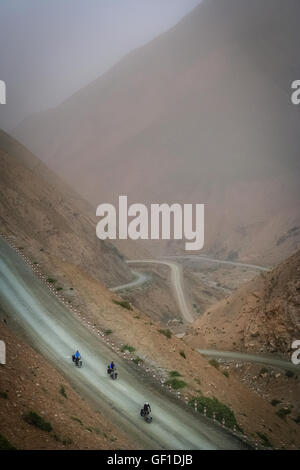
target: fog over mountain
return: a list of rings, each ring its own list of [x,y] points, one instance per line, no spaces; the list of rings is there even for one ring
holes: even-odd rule
[[[281,260],[299,247],[300,203],[299,178],[300,108],[291,104],[291,82],[300,77],[299,30],[300,4],[297,0],[252,0],[205,0],[171,30],[127,56],[105,74],[53,110],[28,118],[15,131],[15,135],[28,147],[61,175],[95,206],[102,202],[115,202],[120,194],[127,194],[131,202],[197,202],[206,204],[206,250],[218,256],[271,263]],[[172,244],[167,248],[173,252],[180,249]]]
[[[122,57],[130,51],[149,41],[178,22],[184,16],[202,0],[53,0],[49,1],[29,0],[2,0],[0,4],[0,79],[5,80],[7,85],[7,104],[0,112],[0,127],[8,132],[30,114],[56,106],[79,89],[105,72]]]

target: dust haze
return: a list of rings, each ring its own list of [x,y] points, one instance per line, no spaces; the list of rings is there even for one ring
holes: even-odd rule
[[[4,112],[0,109],[0,128],[10,131],[23,119],[30,114],[56,106],[79,89],[98,77],[128,52],[140,46],[171,27],[202,0],[53,0],[49,1],[29,0],[2,0],[0,6],[0,79],[5,80],[8,87],[8,101]]]

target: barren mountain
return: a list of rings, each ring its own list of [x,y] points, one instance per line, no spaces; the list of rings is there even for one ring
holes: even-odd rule
[[[291,345],[294,340],[299,338],[300,332],[300,250],[298,252],[269,272],[261,274],[244,286],[236,291],[233,295],[221,301],[207,310],[203,316],[195,322],[196,334],[190,336],[187,340],[189,344],[198,347],[215,347],[219,349],[259,352],[271,352],[286,356],[291,354]]]
[[[2,133],[1,158],[1,214],[2,230],[12,236],[18,244],[22,244],[24,254],[33,262],[37,262],[44,275],[53,274],[57,277],[66,303],[84,313],[85,326],[92,331],[100,329],[108,335],[121,352],[124,345],[135,353],[128,355],[133,368],[152,381],[158,377],[157,387],[162,380],[168,379],[171,371],[177,370],[185,380],[185,396],[192,398],[201,391],[206,397],[216,397],[232,409],[243,429],[253,437],[257,431],[264,432],[266,427],[271,431],[273,446],[293,448],[298,445],[297,426],[292,420],[283,421],[276,414],[268,401],[259,397],[236,379],[224,376],[195,351],[177,338],[166,336],[161,326],[142,312],[123,303],[120,298],[108,291],[96,277],[113,276],[117,279],[114,269],[127,269],[117,252],[109,245],[101,242],[97,257],[91,247],[95,248],[93,219],[90,225],[82,221],[87,216],[81,200],[69,190],[33,156],[25,149],[6,135]],[[3,318],[12,329],[13,334],[1,327],[5,339],[18,361],[16,366],[3,369],[4,385],[9,401],[1,403],[8,408],[2,426],[3,435],[18,447],[61,448],[72,439],[76,448],[74,422],[92,427],[96,435],[99,427],[88,409],[78,404],[77,414],[69,415],[72,405],[77,397],[64,381],[65,391],[71,402],[62,409],[56,406],[56,390],[60,393],[61,378],[27,347],[13,336],[15,323],[6,313]],[[42,434],[23,421],[14,408],[21,413],[32,410],[52,423],[55,434],[43,443]],[[11,396],[16,397],[11,387],[17,378],[16,370],[23,369],[23,359],[34,367],[41,361],[40,369],[32,374],[38,381],[32,380],[30,372],[21,374],[17,382],[16,407],[11,408]],[[101,440],[94,436],[88,445],[94,448],[110,446],[100,434]],[[103,430],[108,426],[112,433],[107,436],[118,437],[121,448],[130,445],[110,427],[110,423],[104,423]],[[16,434],[8,430],[11,420],[21,427]],[[60,411],[66,426],[62,425],[56,410]],[[49,400],[45,391],[49,382]],[[74,215],[74,210],[78,210],[79,216]],[[18,348],[24,353],[19,357]],[[140,366],[134,364],[133,360],[139,362]],[[39,392],[32,393],[36,387]]]
[[[20,140],[66,178],[78,191],[95,204],[115,201],[119,194],[127,194],[132,202],[200,202],[206,204],[206,249],[218,256],[232,256],[263,263],[273,263],[283,260],[299,247],[300,230],[291,230],[300,226],[299,201],[299,146],[300,108],[291,104],[291,84],[300,73],[299,49],[300,33],[298,22],[300,7],[298,0],[252,0],[205,0],[176,26],[147,45],[131,53],[104,75],[54,109],[25,120],[15,131]],[[171,244],[169,250],[182,249]]]
[[[155,321],[142,311],[134,307],[130,310],[123,305],[116,304],[115,300],[120,301],[116,294],[111,293],[96,280],[88,276],[78,268],[68,263],[57,267],[64,270],[69,283],[70,279],[74,288],[73,295],[64,288],[64,298],[72,300],[73,305],[78,305],[79,312],[84,312],[84,319],[80,319],[91,332],[99,330],[109,332],[106,338],[120,351],[117,363],[123,362],[123,354],[132,369],[133,376],[137,373],[143,383],[152,383],[161,388],[161,381],[169,380],[171,371],[177,371],[186,385],[181,391],[181,396],[191,398],[201,395],[211,398],[215,397],[234,411],[238,422],[246,433],[252,438],[257,439],[256,432],[264,433],[269,436],[273,446],[280,448],[298,448],[300,439],[298,425],[291,419],[298,417],[294,413],[286,420],[279,419],[269,400],[248,389],[247,385],[232,376],[225,377],[222,367],[218,370],[205,358],[174,335],[170,337],[165,335],[166,331],[164,326]],[[170,396],[165,395],[166,400],[171,400]]]
[[[71,190],[49,169],[24,147],[5,133],[0,130],[0,157],[1,167],[0,182],[0,212],[1,230],[10,236],[15,237],[31,249],[32,256],[46,263],[49,269],[55,269],[58,259],[63,262],[67,260],[87,272],[95,278],[110,284],[116,284],[131,279],[132,275],[122,256],[113,245],[99,240],[96,236],[96,219],[90,206],[84,200]]]

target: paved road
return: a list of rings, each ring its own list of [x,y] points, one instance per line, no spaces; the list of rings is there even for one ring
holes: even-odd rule
[[[138,264],[144,264],[148,263],[155,264],[160,264],[168,266],[171,270],[171,277],[172,287],[174,291],[177,302],[183,318],[187,323],[192,323],[195,319],[191,313],[191,312],[185,298],[183,284],[182,274],[181,267],[177,264],[173,262],[168,261],[156,260],[132,260],[127,263]]]
[[[143,264],[147,263],[156,264],[163,264],[168,266],[171,270],[171,275],[172,285],[179,308],[183,318],[188,323],[192,323],[195,319],[192,311],[189,307],[185,297],[183,284],[182,267],[176,263],[166,260],[175,259],[190,259],[194,261],[202,261],[248,268],[260,271],[269,271],[269,269],[258,265],[222,260],[200,255],[175,255],[166,257],[162,260],[152,259],[154,260],[130,260],[126,263],[133,264]],[[125,290],[133,289],[140,286],[149,281],[150,278],[147,274],[135,271],[132,271],[136,278],[132,282],[112,288],[111,291],[119,292]]]
[[[292,371],[300,374],[300,366],[295,365],[291,362],[286,361],[282,359],[267,356],[263,356],[256,354],[243,353],[230,351],[213,350],[203,349],[196,350],[202,355],[213,358],[227,359],[232,361],[233,360],[236,362],[245,362],[260,363],[274,367]]]
[[[110,289],[113,292],[118,292],[128,290],[130,290],[141,286],[150,280],[150,276],[149,275],[145,273],[141,273],[137,271],[132,270],[133,275],[136,276],[134,280],[130,282]]]
[[[126,362],[116,355],[94,334],[82,325],[78,319],[61,304],[33,273],[18,255],[0,237],[0,297],[1,303],[0,316],[4,314],[10,327],[23,332],[30,343],[53,363],[58,370],[64,374],[77,391],[97,409],[104,413],[133,439],[137,448],[154,449],[243,449],[246,445],[234,436],[188,409],[176,399],[169,396]],[[153,411],[153,422],[149,425],[140,418],[139,410],[144,401],[150,401]],[[120,379],[114,382],[107,376],[106,365],[112,359],[117,362]],[[77,369],[71,361],[71,355],[79,347],[84,363],[83,369]]]
[[[244,263],[231,261],[223,260],[218,259],[209,257],[202,255],[175,255],[173,256],[168,256],[164,258],[169,259],[190,259],[194,261],[204,261],[219,264],[231,265],[233,266],[244,267],[261,271],[269,271],[270,269],[262,266]]]

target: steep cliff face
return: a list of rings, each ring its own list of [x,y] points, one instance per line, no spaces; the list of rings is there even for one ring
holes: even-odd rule
[[[0,212],[1,230],[9,235],[14,236],[19,243],[38,260],[49,261],[51,267],[55,268],[55,259],[63,260],[78,266],[95,278],[111,285],[131,279],[132,275],[122,256],[114,246],[108,243],[100,241],[96,236],[96,218],[90,205],[69,188],[64,182],[24,147],[5,133],[0,131],[0,157],[1,167]]]
[[[232,349],[256,352],[267,352],[278,353],[284,356],[290,356],[292,342],[300,337],[300,250],[290,258],[276,267],[272,271],[259,275],[248,284],[237,291],[231,296],[218,303],[195,322],[196,335],[191,335],[188,341],[195,345],[215,347],[222,349]]]

